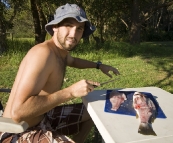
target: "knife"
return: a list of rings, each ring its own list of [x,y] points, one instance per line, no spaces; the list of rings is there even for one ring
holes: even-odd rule
[[[111,80],[101,83],[100,82],[100,86],[101,86],[108,83],[112,82],[116,80],[119,80],[119,78],[114,78],[116,79]],[[97,85],[93,85],[95,89],[97,87],[99,87]]]

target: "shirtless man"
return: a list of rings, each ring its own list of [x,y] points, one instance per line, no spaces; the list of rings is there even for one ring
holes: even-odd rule
[[[51,39],[37,45],[30,49],[24,58],[21,63],[9,98],[3,116],[9,118],[11,118],[16,122],[26,121],[29,125],[30,128],[25,132],[17,135],[16,136],[9,133],[0,133],[2,142],[15,142],[16,140],[21,141],[40,142],[44,140],[44,142],[77,142],[83,143],[93,124],[91,119],[83,105],[84,104],[61,106],[57,106],[71,99],[85,96],[94,89],[93,85],[101,85],[97,82],[86,80],[79,81],[66,88],[61,89],[65,73],[66,66],[68,66],[82,69],[87,68],[99,68],[104,73],[110,76],[109,71],[113,71],[115,74],[119,74],[118,70],[110,66],[81,59],[72,57],[69,52],[78,44],[81,38],[88,36],[95,31],[95,27],[92,26],[88,20],[84,11],[75,4],[67,4],[58,8],[54,16],[54,20],[48,23],[45,27],[47,31],[52,37]],[[73,134],[75,132],[79,132],[79,134],[75,135],[73,140],[64,135]],[[71,121],[75,119],[77,121]]]

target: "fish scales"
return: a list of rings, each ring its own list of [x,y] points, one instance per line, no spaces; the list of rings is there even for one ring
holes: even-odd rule
[[[110,97],[110,101],[112,105],[111,111],[112,110],[117,111],[122,103],[126,100],[127,100],[126,95],[123,93],[121,93],[115,90],[113,90],[110,94],[109,99]]]
[[[140,123],[138,131],[138,133],[145,135],[152,135],[156,136],[156,134],[152,127],[152,123],[153,123],[156,117],[157,113],[156,108],[152,100],[146,96],[146,95],[139,92],[135,92],[133,95],[133,106],[137,114],[137,118],[139,118]]]

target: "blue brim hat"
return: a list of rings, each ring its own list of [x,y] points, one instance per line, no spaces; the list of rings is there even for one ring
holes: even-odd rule
[[[52,36],[53,36],[54,30],[53,32],[52,26],[57,24],[64,20],[64,19],[69,18],[73,18],[77,20],[79,22],[85,22],[85,28],[83,33],[82,38],[87,37],[91,34],[96,30],[95,26],[92,26],[89,20],[87,19],[86,14],[83,9],[78,6],[79,5],[74,4],[70,4],[66,3],[68,4],[61,6],[59,8],[58,7],[54,16],[54,20],[53,20],[47,24],[45,26],[46,31]]]

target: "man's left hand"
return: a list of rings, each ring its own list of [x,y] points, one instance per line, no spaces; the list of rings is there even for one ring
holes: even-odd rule
[[[108,72],[112,72],[111,71],[116,75],[120,75],[120,72],[118,71],[119,70],[113,67],[108,65],[103,64],[101,65],[100,65],[99,69],[105,74],[111,78],[112,78],[112,75]]]

